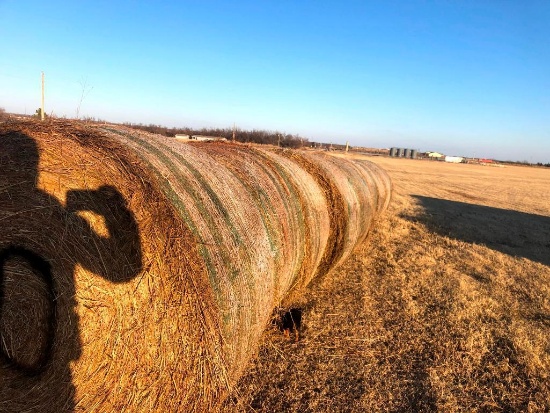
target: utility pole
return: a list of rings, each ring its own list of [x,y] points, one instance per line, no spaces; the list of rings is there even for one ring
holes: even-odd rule
[[[41,120],[43,121],[45,116],[44,107],[44,73],[42,70],[41,81],[42,79],[41,86]]]

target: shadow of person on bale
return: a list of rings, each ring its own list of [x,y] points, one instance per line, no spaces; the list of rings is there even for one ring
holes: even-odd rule
[[[78,359],[82,351],[76,307],[75,269],[77,265],[114,283],[123,283],[132,279],[141,271],[142,265],[140,238],[137,224],[120,192],[112,186],[103,186],[96,190],[75,190],[67,192],[65,208],[56,198],[37,188],[39,153],[36,142],[24,133],[0,131],[0,412],[35,411],[70,412],[75,410],[75,390],[72,380],[70,363]],[[78,211],[89,211],[103,218],[107,234],[98,234],[87,221],[79,215]]]
[[[515,211],[422,196],[413,195],[420,203],[424,210],[424,214],[417,216],[403,216],[408,219],[422,222],[432,230],[439,234],[470,243],[482,244],[497,251],[513,256],[523,257],[550,267],[550,217]]]

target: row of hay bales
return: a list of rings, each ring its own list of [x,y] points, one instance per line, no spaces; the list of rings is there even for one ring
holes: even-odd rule
[[[181,143],[176,140],[116,126],[90,127],[74,122],[9,122],[0,126],[0,411],[186,411],[214,411],[257,350],[259,340],[275,306],[290,305],[302,287],[340,263],[367,234],[374,220],[389,202],[391,185],[387,174],[372,163],[332,158],[324,154],[228,143]]]

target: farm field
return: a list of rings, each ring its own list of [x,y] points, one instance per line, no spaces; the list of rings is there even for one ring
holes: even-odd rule
[[[265,332],[259,353],[224,406],[225,412],[259,412],[470,411],[550,411],[550,375],[550,170],[520,167],[494,167],[378,157],[364,158],[384,166],[393,180],[394,192],[389,209],[374,228],[369,237],[346,262],[326,277],[313,283],[296,304],[303,308],[303,328],[299,342],[288,341],[275,327]]]

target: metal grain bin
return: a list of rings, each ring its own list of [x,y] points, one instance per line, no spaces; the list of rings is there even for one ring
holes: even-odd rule
[[[398,152],[397,156],[399,157],[403,157],[404,155],[404,150],[403,148],[400,148],[399,147]]]
[[[412,151],[411,149],[411,157],[412,159],[416,159],[417,157],[417,150],[413,149]]]
[[[390,148],[390,150],[389,154],[392,158],[393,157],[397,156],[397,153],[398,149],[394,147]]]
[[[410,158],[411,156],[411,149],[405,149],[404,152],[404,157],[406,158]]]

